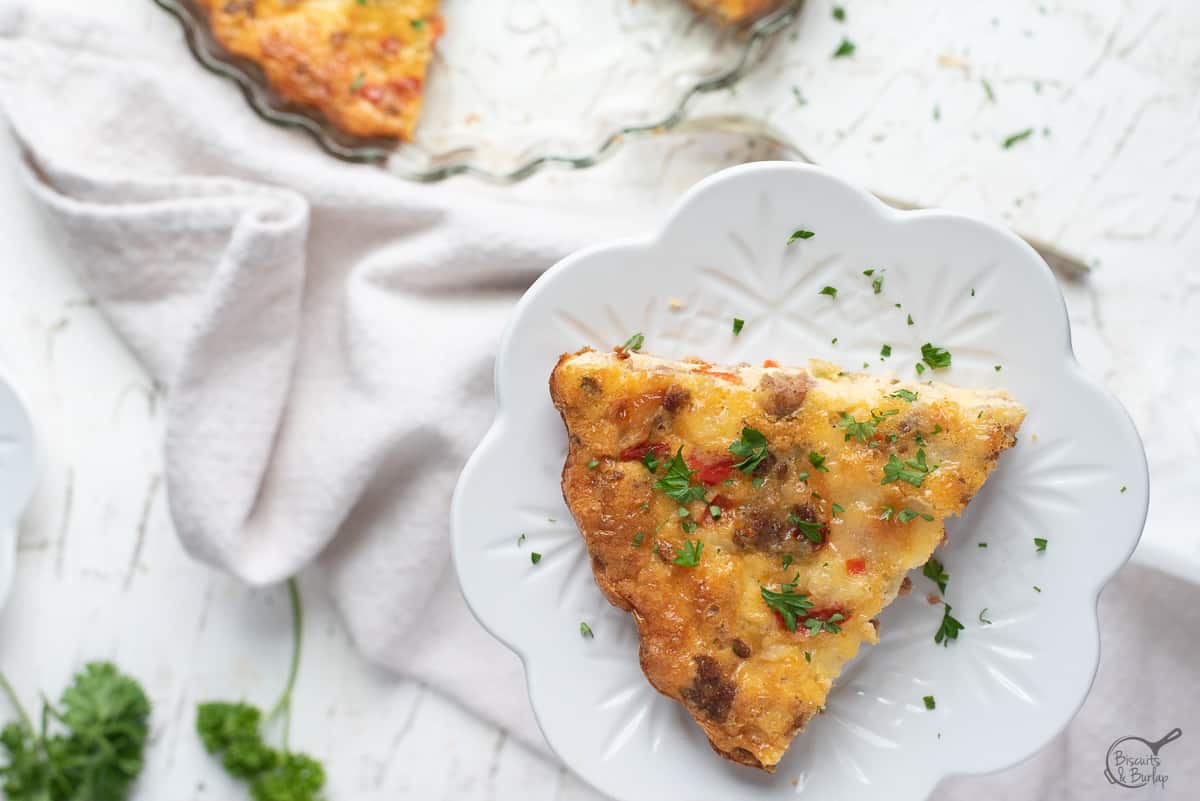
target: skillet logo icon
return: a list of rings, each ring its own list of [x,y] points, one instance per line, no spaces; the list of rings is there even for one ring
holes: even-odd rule
[[[1106,767],[1104,774],[1110,783],[1131,789],[1136,789],[1150,785],[1165,786],[1169,776],[1162,771],[1163,764],[1159,752],[1162,747],[1182,736],[1182,730],[1176,727],[1156,741],[1151,742],[1141,737],[1131,736],[1120,738],[1110,745],[1106,757]]]

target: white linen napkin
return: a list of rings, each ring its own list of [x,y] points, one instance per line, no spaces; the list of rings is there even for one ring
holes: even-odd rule
[[[29,186],[59,225],[79,278],[146,367],[167,389],[166,482],[174,527],[191,554],[255,584],[279,581],[318,559],[353,639],[368,657],[442,691],[537,747],[545,748],[531,718],[518,660],[479,628],[462,604],[447,559],[446,509],[458,471],[492,417],[492,363],[496,340],[513,301],[532,278],[572,248],[620,232],[621,223],[498,202],[473,184],[418,186],[332,160],[303,138],[261,123],[230,85],[198,69],[177,38],[133,36],[56,15],[50,20],[0,0],[0,101],[25,153]],[[1135,569],[1105,594],[1104,653],[1099,689],[1070,729],[1031,763],[990,778],[951,780],[937,797],[968,800],[986,787],[1007,798],[1098,798],[1109,789],[1102,775],[1105,749],[1119,735],[1159,736],[1165,716],[1191,740],[1200,735],[1200,697],[1190,686],[1199,656],[1196,588]],[[1194,745],[1171,749],[1178,790],[1200,779]],[[1149,611],[1169,604],[1155,631],[1143,625]]]

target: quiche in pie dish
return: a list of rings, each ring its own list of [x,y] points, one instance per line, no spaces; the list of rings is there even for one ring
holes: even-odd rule
[[[864,643],[877,643],[877,616],[903,589],[908,571],[925,563],[944,537],[943,518],[961,513],[1014,440],[1026,412],[1005,393],[847,373],[828,363],[813,361],[805,368],[718,366],[697,360],[673,362],[621,348],[607,354],[587,349],[560,357],[550,379],[551,396],[566,425],[569,447],[562,479],[564,497],[587,544],[596,582],[611,603],[633,615],[640,633],[640,664],[652,686],[685,706],[719,754],[738,763],[772,771],[796,734],[821,710],[838,674]]]
[[[272,89],[287,102],[319,111],[335,126],[350,135],[411,141],[420,116],[425,82],[436,41],[444,29],[438,0],[197,0],[206,13],[216,41],[229,52],[255,63],[263,70]],[[693,7],[729,24],[742,24],[778,6],[778,0],[690,0]]]

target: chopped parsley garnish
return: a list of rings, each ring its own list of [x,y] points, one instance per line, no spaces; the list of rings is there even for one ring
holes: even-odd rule
[[[925,366],[919,362],[915,366],[916,372],[919,374],[923,374],[925,371]]]
[[[365,79],[365,73],[360,71],[355,77],[350,85],[349,90],[352,93],[356,93],[363,86]]]
[[[594,638],[594,634],[587,622],[581,621],[579,628],[581,637],[586,638]]]
[[[980,80],[987,98],[990,102],[995,103],[996,98],[990,82],[985,78]]]
[[[786,629],[794,633],[797,629],[797,618],[806,615],[814,606],[807,596],[795,592],[798,573],[790,583],[782,585],[779,591],[768,590],[765,586],[760,586],[760,594],[768,607],[780,614]]]
[[[1009,149],[1021,141],[1030,137],[1033,132],[1033,128],[1028,128],[1013,134],[1005,138],[1002,143],[1002,148]]]
[[[683,520],[680,524],[681,529],[686,533],[693,533],[697,529],[698,525],[695,521],[689,519],[687,520]]]
[[[599,464],[599,460],[594,458],[587,463],[587,467],[590,469],[595,469]]]
[[[964,628],[963,624],[951,615],[952,608],[949,604],[945,604],[944,609],[944,614],[940,625],[934,637],[935,643],[947,646],[950,640],[956,640],[959,632]]]
[[[892,347],[886,343],[882,345],[880,353],[881,359],[890,357],[892,354]]]
[[[640,333],[635,333],[622,345],[622,349],[625,350],[639,351],[642,347],[644,343],[644,336]]]
[[[744,326],[744,320],[737,318],[733,319],[732,329],[734,336],[739,335],[742,330]]]
[[[819,634],[823,631],[836,634],[841,632],[840,626],[836,624],[846,619],[844,615],[840,613],[834,613],[826,619],[822,619],[814,617],[805,619],[803,624],[808,631],[813,635]]]
[[[861,442],[866,442],[876,433],[876,429],[879,423],[883,422],[884,418],[898,414],[899,410],[890,410],[878,411],[872,410],[870,418],[864,421],[858,421],[852,416],[845,412],[840,412],[838,426],[846,430],[844,439],[847,441],[853,438],[858,438]]]
[[[532,552],[530,556],[532,564],[538,564],[542,558],[542,554],[537,552]]]
[[[836,345],[838,341],[838,339],[839,338],[836,337],[832,338],[831,343],[832,345]]]
[[[911,314],[908,314],[907,319],[907,325],[910,326],[914,325],[914,322]]]
[[[768,455],[767,443],[763,434],[757,430],[749,427],[743,427],[741,438],[730,445],[729,451],[742,459],[733,466],[746,474],[752,473]]]
[[[916,459],[901,462],[895,454],[891,455],[888,463],[884,465],[884,477],[880,484],[886,484],[901,480],[917,487],[921,486],[926,476],[936,468],[936,466],[930,467],[926,462],[925,452],[923,448],[918,450]]]
[[[689,516],[690,512],[686,507],[680,507],[677,511],[677,516],[681,518]]]
[[[889,394],[887,397],[897,398],[906,401],[910,403],[915,402],[918,398],[918,393],[916,393],[906,389],[901,389]]]
[[[809,476],[809,471],[800,471],[797,477],[799,481],[806,481]]]
[[[640,547],[644,540],[645,535],[644,532],[637,532],[633,538],[632,543],[634,547]]]
[[[808,458],[811,465],[816,469],[823,472],[829,472],[829,468],[825,465],[826,457],[814,451],[809,453]]]
[[[752,482],[753,487],[756,489],[760,488],[765,480],[761,477],[755,477]]]
[[[952,356],[949,351],[935,346],[930,343],[926,343],[921,347],[922,359],[931,369],[942,369],[951,367]]]
[[[1127,487],[1123,485],[1120,489],[1120,493],[1126,493],[1127,491]]]
[[[655,451],[651,448],[646,451],[641,460],[643,464],[652,474],[656,473],[658,466],[662,463],[657,457]]]
[[[988,547],[988,543],[986,542],[980,542],[976,545],[980,548],[986,548]]]
[[[877,295],[881,293],[884,280],[884,276],[881,274],[873,278],[871,284],[873,291],[873,293]]]
[[[789,554],[784,554],[781,560],[782,568],[785,569],[789,567],[793,562],[793,556]]]
[[[863,271],[863,275],[868,277],[872,276],[875,272],[875,268],[870,268]]]
[[[789,523],[799,529],[804,536],[812,542],[819,545],[823,541],[822,530],[824,527],[822,523],[803,520],[794,514],[789,514],[788,519]]]
[[[422,29],[425,24],[425,20],[422,18],[418,18],[411,21],[411,25],[413,29],[418,30]]]
[[[806,240],[815,236],[815,233],[811,231],[802,229],[796,229],[790,236],[787,241],[789,245],[798,240]]]
[[[1035,537],[1033,540],[1035,545],[1038,552],[1045,552],[1048,542],[1046,538]]]
[[[991,620],[985,617],[985,615],[988,611],[988,608],[984,608],[979,612],[978,618],[981,624],[989,625],[993,624]]]
[[[839,22],[844,22],[846,19],[846,12],[843,6],[833,6],[832,13],[833,19]]]
[[[970,292],[970,296],[975,298],[976,292],[974,288],[971,288]]]
[[[698,539],[694,541],[686,540],[673,561],[673,564],[688,567],[697,567],[699,563],[703,548],[703,543]]]
[[[518,547],[526,541],[527,537],[525,533],[521,533],[517,541]]]
[[[722,512],[722,508],[718,505],[713,504],[708,506],[708,510],[711,517],[715,520],[720,519]]]
[[[894,513],[894,509],[890,506],[881,506],[881,513],[879,519],[883,520],[887,520],[891,519]]]
[[[856,49],[856,45],[847,38],[843,38],[837,49],[834,52],[832,56],[834,58],[848,57],[854,53]]]
[[[812,659],[811,652],[807,651],[804,651],[804,656],[807,663],[811,663]]]
[[[1034,584],[1033,588],[1036,592],[1041,593],[1042,591],[1040,587]]]
[[[655,482],[654,487],[682,505],[694,500],[705,500],[705,491],[702,486],[691,484],[691,478],[697,472],[689,469],[682,456],[682,445],[669,463],[667,472],[664,477]]]
[[[923,575],[933,581],[938,587],[940,592],[944,593],[949,579],[949,574],[945,571],[944,566],[938,559],[931,557],[923,568]]]
[[[936,706],[935,698],[931,694],[923,697],[924,706],[928,710],[934,710]]]
[[[997,373],[998,372],[1002,370],[1002,365],[998,364],[996,364],[995,366],[994,364],[994,369]]]
[[[818,294],[830,296],[832,298],[836,298],[838,291],[835,287],[829,286],[825,286],[820,290]]]
[[[840,504],[834,503],[831,506],[831,510],[836,514],[841,514],[844,512],[844,508]]]
[[[925,513],[918,513],[910,508],[905,508],[896,515],[896,519],[899,523],[904,524],[908,523],[919,516],[928,521],[933,521],[933,516]]]

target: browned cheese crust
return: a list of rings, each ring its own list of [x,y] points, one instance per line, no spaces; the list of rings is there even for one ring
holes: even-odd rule
[[[569,450],[562,478],[563,494],[587,543],[597,584],[612,604],[633,614],[640,631],[640,664],[652,686],[687,707],[718,753],[735,762],[772,771],[793,738],[822,707],[835,679],[863,642],[877,643],[876,616],[899,592],[908,571],[925,563],[944,536],[943,517],[959,514],[983,484],[1002,451],[1013,445],[1025,411],[1003,392],[960,389],[932,382],[909,383],[863,374],[842,374],[834,365],[813,361],[808,368],[717,367],[700,361],[674,362],[620,350],[605,354],[588,349],[561,357],[550,378],[550,392],[568,430]],[[680,448],[705,496],[682,504],[655,486]],[[762,589],[805,594],[813,606],[790,632],[763,599]],[[764,435],[769,453],[749,474],[739,470],[729,449],[748,426]],[[929,472],[904,467],[910,479],[885,482],[885,464],[923,463]],[[675,559],[702,545],[697,566],[678,565]],[[648,449],[661,464],[653,473],[641,459]],[[848,430],[844,414],[867,427]]]

